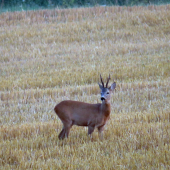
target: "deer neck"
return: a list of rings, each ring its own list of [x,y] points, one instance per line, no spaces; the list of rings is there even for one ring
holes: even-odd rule
[[[110,101],[106,101],[106,100],[102,102],[101,105],[101,113],[105,115],[107,118],[110,114],[111,110],[111,106]]]

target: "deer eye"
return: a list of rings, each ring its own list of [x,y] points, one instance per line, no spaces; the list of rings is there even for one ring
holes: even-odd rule
[[[109,94],[109,92],[106,93]]]

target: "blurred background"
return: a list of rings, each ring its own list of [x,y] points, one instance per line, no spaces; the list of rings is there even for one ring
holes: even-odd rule
[[[85,6],[85,7],[97,5],[115,5],[124,6],[143,5],[147,5],[156,4],[154,5],[166,4],[170,2],[170,0],[0,0],[0,8],[1,12],[10,11],[14,11],[19,10],[17,11],[27,10],[31,10],[38,9],[59,7],[62,8],[76,7]]]

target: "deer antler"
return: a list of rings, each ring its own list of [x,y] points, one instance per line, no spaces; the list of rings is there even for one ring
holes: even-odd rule
[[[111,78],[110,77],[110,73],[109,76],[107,80],[106,87],[107,88],[109,81]]]
[[[103,86],[104,88],[104,85],[101,74],[100,75],[101,82]]]

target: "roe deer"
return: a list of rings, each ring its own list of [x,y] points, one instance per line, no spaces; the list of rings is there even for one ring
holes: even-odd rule
[[[106,123],[110,117],[111,108],[110,99],[110,95],[116,87],[116,83],[114,82],[109,88],[108,85],[110,78],[110,74],[107,80],[106,86],[104,88],[104,84],[101,75],[100,76],[100,77],[102,85],[100,83],[99,86],[101,90],[101,99],[102,103],[93,104],[76,101],[72,101],[70,100],[63,101],[56,105],[54,109],[55,112],[61,120],[63,124],[63,128],[59,135],[59,139],[63,139],[69,135],[70,128],[74,125],[83,126],[88,126],[88,136],[92,134],[96,126],[97,129],[98,127],[99,137],[101,139],[103,139],[103,133],[104,127]]]

